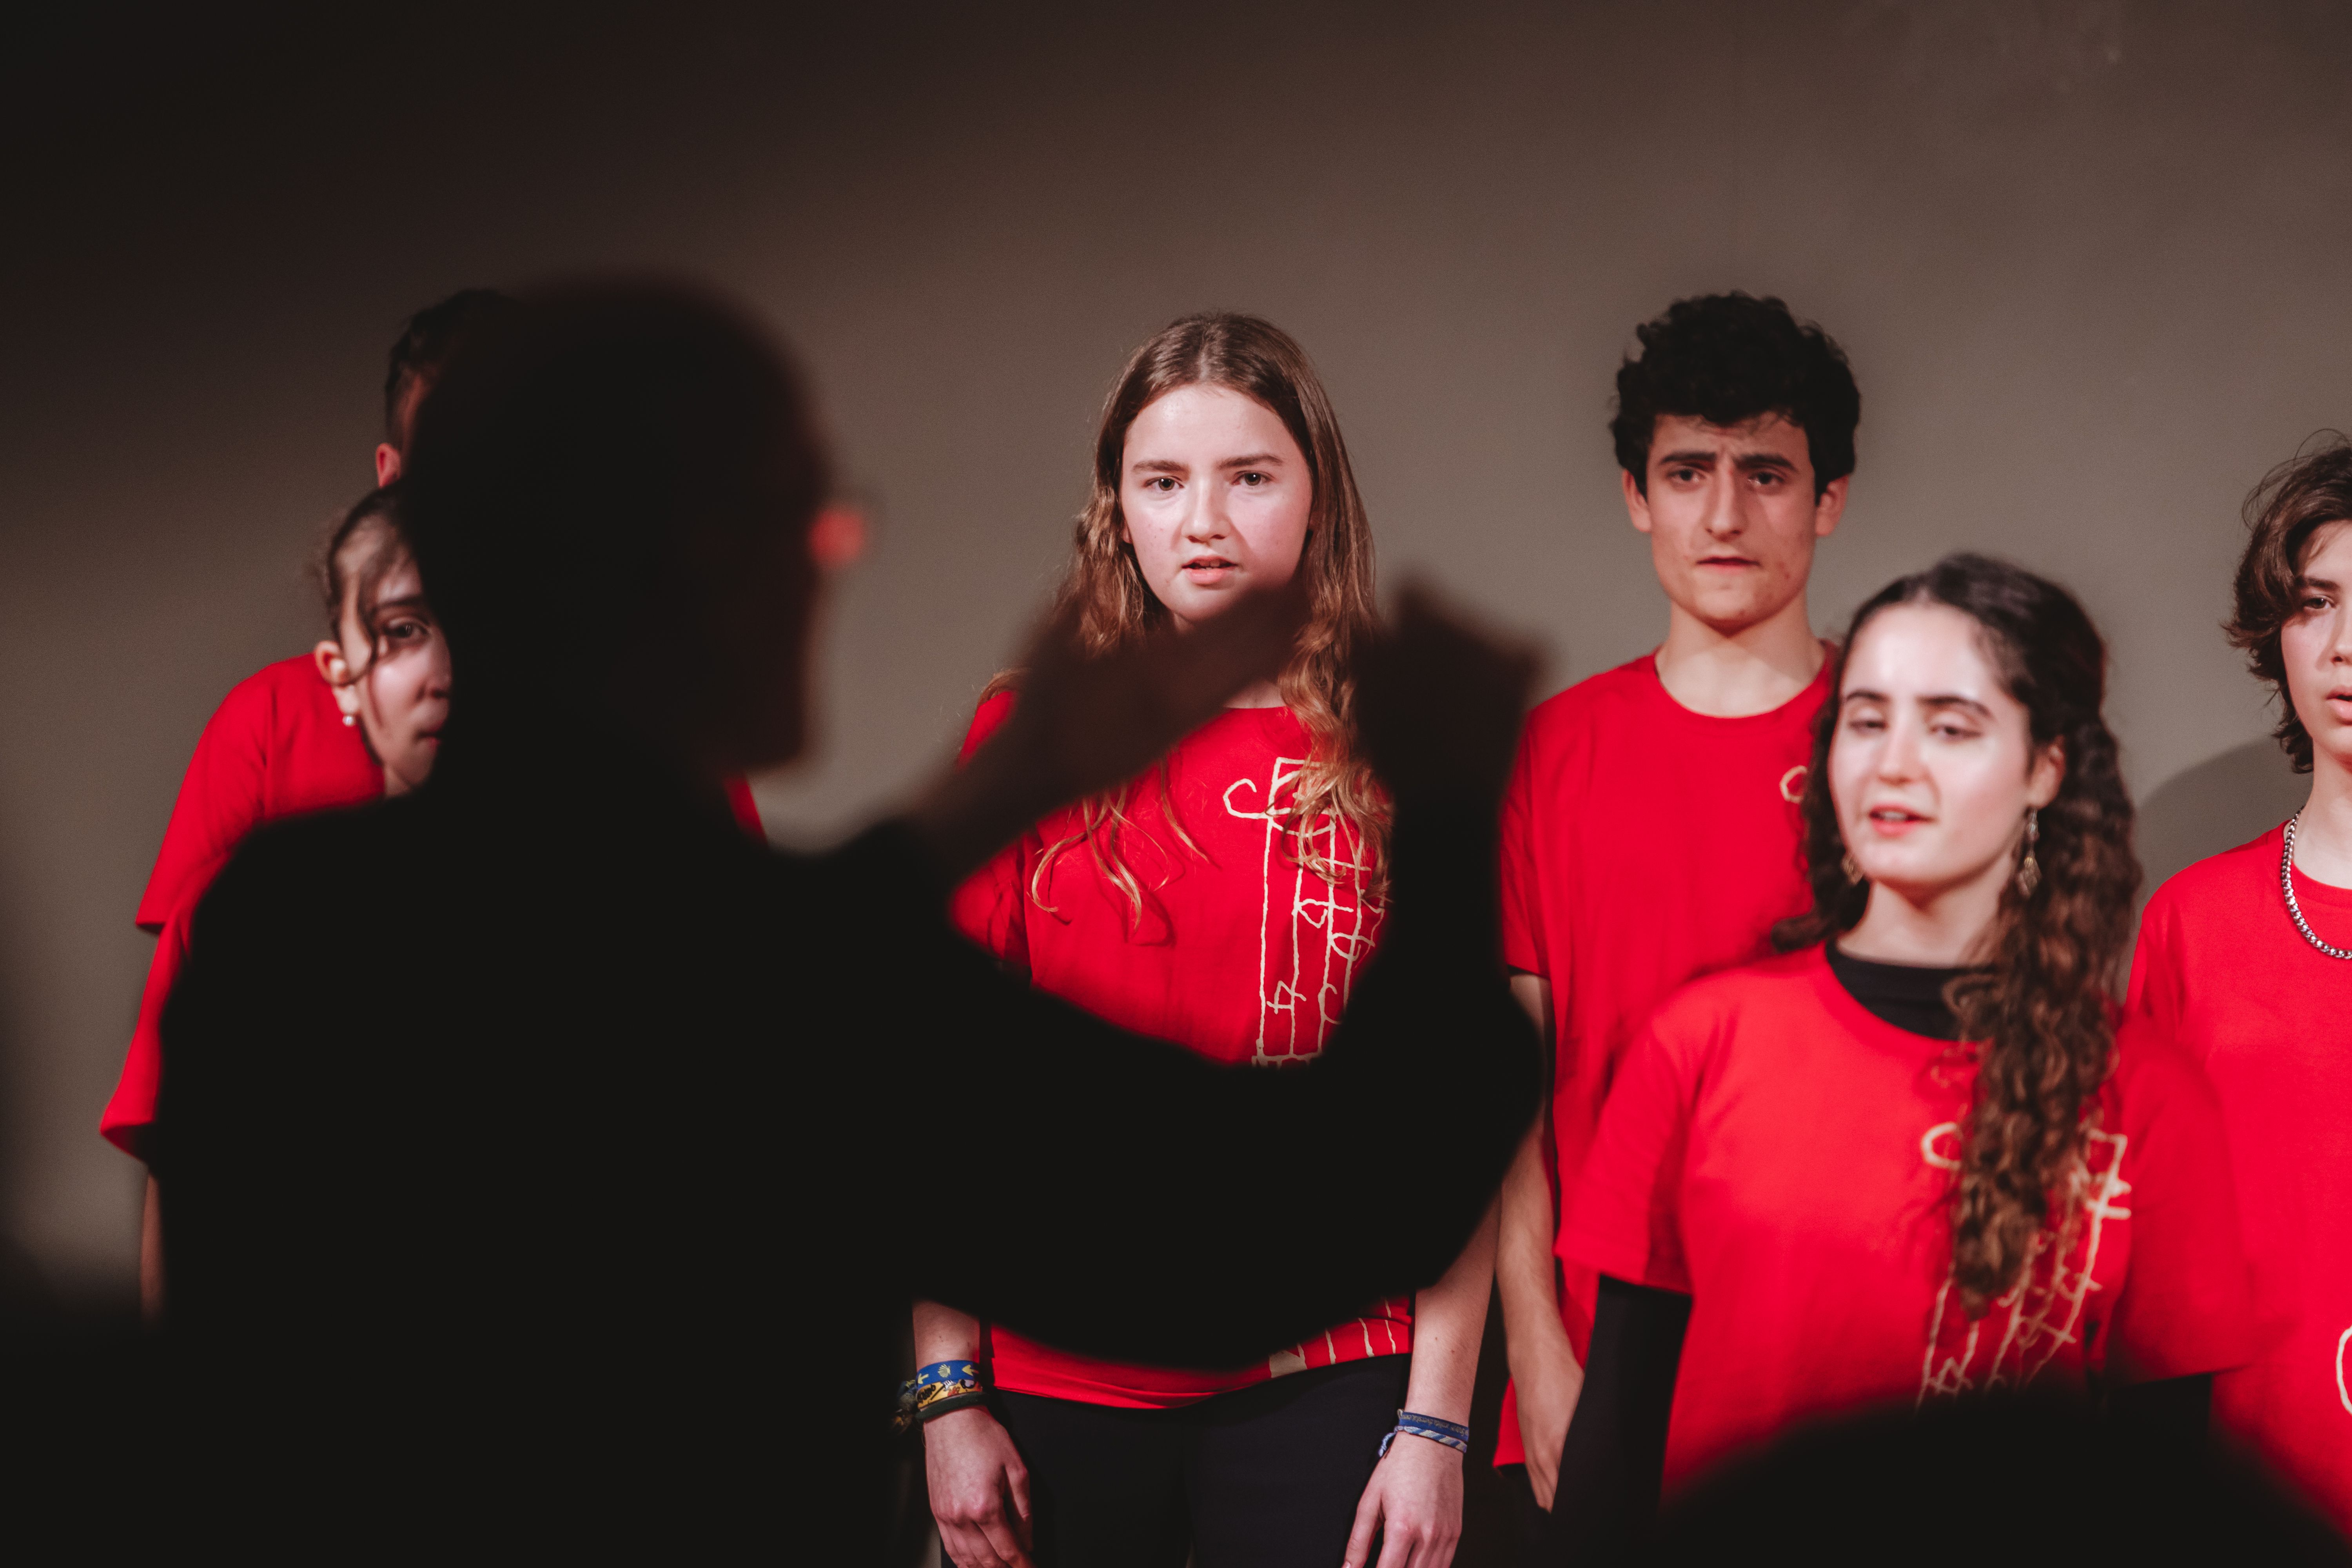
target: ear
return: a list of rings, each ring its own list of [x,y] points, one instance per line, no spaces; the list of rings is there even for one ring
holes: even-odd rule
[[[2063,785],[2066,765],[2063,740],[2053,740],[2037,752],[2029,774],[2027,801],[2036,810],[2050,806]]]
[[[374,464],[377,489],[387,486],[399,477],[402,468],[402,457],[399,449],[389,443],[379,443],[375,448]]]
[[[360,709],[360,699],[355,678],[351,670],[341,645],[332,639],[320,639],[312,649],[314,664],[320,674],[332,690],[339,709],[348,721],[356,718]]]
[[[1647,534],[1652,531],[1652,519],[1647,500],[1635,476],[1629,470],[1621,469],[1621,481],[1630,520],[1635,531]]]
[[[1851,475],[1840,477],[1824,487],[1816,503],[1814,524],[1816,538],[1826,538],[1833,532],[1842,518],[1846,504]]]

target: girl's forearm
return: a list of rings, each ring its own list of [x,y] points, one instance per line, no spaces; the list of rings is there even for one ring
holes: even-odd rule
[[[916,1363],[919,1366],[940,1361],[972,1359],[980,1351],[979,1321],[971,1316],[936,1302],[918,1300],[913,1309],[913,1340]]]
[[[1462,1253],[1439,1281],[1415,1296],[1412,1363],[1407,1390],[1407,1408],[1416,1413],[1460,1424],[1467,1423],[1494,1273],[1497,1208],[1492,1204]]]

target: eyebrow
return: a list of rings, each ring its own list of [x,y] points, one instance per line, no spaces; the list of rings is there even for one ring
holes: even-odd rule
[[[1280,455],[1270,452],[1261,452],[1220,459],[1213,466],[1221,468],[1282,467],[1285,460]],[[1140,459],[1129,466],[1129,472],[1181,474],[1188,471],[1187,466],[1171,459]]]
[[[1736,467],[1746,469],[1771,468],[1793,471],[1795,465],[1790,459],[1778,453],[1768,452],[1731,453],[1731,460]],[[1711,468],[1723,454],[1710,449],[1685,449],[1665,453],[1656,460],[1662,466],[1685,466]]]
[[[1656,459],[1660,466],[1682,466],[1712,467],[1718,456],[1715,451],[1705,449],[1689,449],[1665,453]]]
[[[1930,709],[1958,708],[1990,721],[1992,711],[1983,703],[1974,699],[1956,693],[1927,694],[1916,700],[1920,706]],[[1886,694],[1874,690],[1861,689],[1847,692],[1841,700],[1841,705],[1859,700],[1886,703],[1895,700]]]
[[[2333,580],[2306,574],[2299,576],[2297,580],[2299,587],[2332,593],[2340,591],[2340,585]]]

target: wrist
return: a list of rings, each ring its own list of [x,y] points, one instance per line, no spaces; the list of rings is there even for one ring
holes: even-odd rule
[[[898,1435],[950,1413],[985,1405],[988,1391],[979,1362],[968,1359],[949,1359],[919,1366],[915,1376],[900,1385],[893,1426]]]
[[[1401,1438],[1411,1437],[1450,1451],[1458,1461],[1466,1458],[1469,1432],[1466,1425],[1408,1410],[1399,1411],[1395,1426],[1382,1440],[1377,1456],[1385,1458],[1393,1444]]]

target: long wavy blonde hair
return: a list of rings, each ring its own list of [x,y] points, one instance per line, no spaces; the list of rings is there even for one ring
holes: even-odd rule
[[[1276,683],[1284,703],[1309,732],[1311,750],[1276,820],[1301,863],[1335,885],[1349,879],[1375,893],[1384,886],[1389,809],[1354,736],[1351,654],[1374,624],[1373,557],[1369,522],[1331,403],[1303,350],[1288,334],[1260,318],[1229,311],[1181,317],[1137,348],[1105,402],[1096,439],[1090,498],[1076,521],[1073,558],[1056,604],[1078,608],[1081,637],[1097,652],[1118,647],[1166,623],[1171,613],[1148,585],[1126,531],[1118,494],[1126,437],[1134,418],[1160,397],[1187,385],[1215,385],[1249,396],[1279,416],[1306,458],[1312,483],[1308,529],[1297,570],[1309,589],[1310,613],[1296,657]],[[1145,894],[1118,843],[1135,826],[1129,815],[1132,782],[1082,802],[1077,826],[1046,847],[1030,879],[1029,896],[1043,909],[1051,867],[1064,853],[1084,843],[1104,878],[1120,891],[1139,921]],[[1316,839],[1326,818],[1347,828],[1355,841],[1353,854],[1328,854]],[[1173,810],[1164,760],[1158,773],[1164,817],[1185,848],[1199,853]],[[989,694],[1018,686],[1017,671],[992,680]]]

